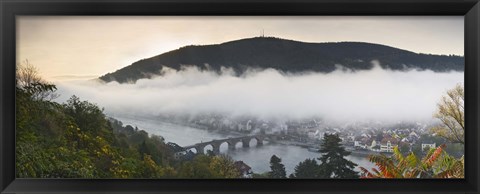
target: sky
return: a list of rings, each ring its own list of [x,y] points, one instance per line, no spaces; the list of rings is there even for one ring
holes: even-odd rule
[[[310,16],[220,16],[107,16],[19,16],[17,20],[17,63],[27,60],[38,68],[42,76],[48,80],[57,80],[75,76],[79,78],[93,78],[116,70],[129,65],[136,61],[153,56],[188,45],[195,45],[216,44],[228,41],[259,36],[264,32],[266,36],[270,36],[307,42],[330,42],[353,41],[377,43],[391,46],[420,53],[464,55],[464,18],[460,16]]]

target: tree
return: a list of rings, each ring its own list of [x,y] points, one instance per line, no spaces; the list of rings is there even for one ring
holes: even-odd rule
[[[87,101],[81,101],[77,96],[73,95],[67,102],[68,103],[63,104],[65,114],[71,116],[75,121],[80,129],[89,133],[93,136],[101,136],[110,142],[112,142],[114,137],[113,136],[113,130],[106,119],[102,109],[101,109],[95,104],[91,103]]]
[[[23,89],[27,89],[38,88],[38,86],[54,86],[49,83],[42,79],[42,78],[39,74],[39,70],[27,60],[26,60],[16,66],[16,83],[17,87]],[[36,92],[32,93],[32,98],[36,100],[46,100],[50,101],[58,97],[59,95],[55,93],[56,88],[49,90],[36,90]]]
[[[202,179],[209,178],[217,178],[211,170],[210,165],[211,162],[213,157],[212,157],[205,155],[200,155],[202,154],[195,156],[195,158],[191,161],[187,161],[181,164],[181,165],[178,171],[178,177],[181,178],[204,178]]]
[[[325,134],[322,142],[320,152],[322,157],[318,158],[321,162],[319,167],[320,173],[320,178],[359,178],[358,174],[353,169],[358,165],[344,158],[351,153],[347,151],[340,145],[341,140],[338,135],[330,134]]]
[[[34,65],[30,64],[28,60],[26,60],[16,66],[16,83],[18,87],[23,88],[31,86],[34,83],[42,83],[44,82],[42,78],[38,75],[38,70]]]
[[[438,146],[440,147],[430,149],[427,155],[421,161],[413,152],[406,156],[400,153],[398,147],[394,147],[394,154],[390,157],[383,155],[370,155],[368,159],[376,164],[377,168],[372,168],[372,172],[360,166],[362,173],[362,178],[464,178],[464,163],[463,157],[458,160],[450,156],[444,152],[445,145]]]
[[[442,97],[441,101],[437,105],[438,109],[434,116],[434,117],[439,119],[442,123],[442,125],[432,128],[433,132],[453,143],[465,144],[464,135],[465,128],[464,117],[464,89],[462,85],[458,84],[456,87],[448,91],[447,90],[447,95]]]
[[[410,145],[406,143],[401,143],[399,146],[399,150],[402,154],[406,154],[410,152]]]
[[[174,158],[173,153],[169,151],[162,138],[158,136],[149,137],[145,131],[135,130],[131,127],[131,131],[126,130],[119,121],[109,122],[110,119],[105,117],[103,110],[94,104],[86,101],[81,101],[78,97],[74,96],[63,105],[53,102],[48,98],[42,98],[43,94],[49,93],[54,94],[56,86],[42,81],[34,67],[28,64],[25,70],[22,66],[17,66],[16,105],[16,173],[18,178],[149,178],[172,177],[177,176],[177,171],[169,165],[170,158]],[[208,175],[211,175],[208,165],[204,165]],[[135,134],[139,137],[137,142],[133,141]]]
[[[290,178],[319,178],[319,166],[316,161],[315,159],[306,159],[305,161],[301,162],[295,167],[294,172],[294,173],[290,175]]]
[[[143,167],[142,178],[161,178],[164,174],[163,169],[155,163],[152,159],[150,155],[144,154],[143,157],[143,161],[142,165]]]
[[[217,155],[219,156],[214,156],[211,161],[209,166],[212,172],[214,173],[215,177],[224,178],[240,178],[241,174],[240,173],[235,166],[234,162],[231,158],[226,155]]]
[[[270,166],[271,170],[268,174],[270,179],[271,178],[286,178],[286,175],[285,166],[281,163],[281,159],[275,155],[272,155],[271,159],[270,160]]]
[[[150,155],[150,151],[148,147],[147,146],[145,141],[144,141],[139,145],[138,152],[140,153],[140,157],[143,158],[144,158],[144,155]]]

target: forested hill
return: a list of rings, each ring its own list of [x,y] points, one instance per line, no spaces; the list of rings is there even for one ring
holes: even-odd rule
[[[307,71],[328,72],[335,70],[337,64],[356,70],[362,70],[372,68],[371,60],[377,60],[381,63],[382,67],[397,70],[402,70],[406,68],[429,69],[437,72],[452,71],[464,71],[464,57],[440,55],[420,54],[383,45],[369,43],[355,42],[321,43],[309,43],[270,37],[257,37],[255,38],[243,39],[219,44],[198,46],[194,45],[184,47],[149,58],[141,60],[114,72],[101,76],[100,79],[107,82],[114,81],[122,82],[135,81],[142,78],[147,78],[160,72],[164,66],[179,70],[182,65],[194,65],[203,69],[207,68],[218,71],[223,66],[232,68],[240,74],[249,67],[262,68],[272,68],[286,72],[303,72]]]

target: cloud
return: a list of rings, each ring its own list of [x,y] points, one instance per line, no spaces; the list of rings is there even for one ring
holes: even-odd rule
[[[57,83],[61,96],[58,101],[63,102],[72,95],[77,95],[83,100],[87,100],[95,103],[104,108],[107,114],[116,114],[146,116],[155,116],[167,114],[189,114],[216,113],[231,116],[239,116],[246,115],[269,119],[296,119],[318,117],[339,121],[364,120],[395,121],[425,121],[431,120],[437,103],[445,92],[459,83],[463,83],[464,77],[463,72],[450,72],[438,73],[427,70],[423,71],[416,70],[396,71],[381,68],[377,63],[372,70],[352,71],[341,68],[328,74],[311,72],[299,74],[286,74],[272,69],[258,70],[252,69],[240,76],[235,76],[231,69],[224,68],[220,73],[211,71],[203,71],[193,67],[186,67],[179,71],[172,70],[166,71],[164,76],[138,80],[136,84],[120,84],[116,82],[112,82],[105,84],[94,81],[66,81]]]

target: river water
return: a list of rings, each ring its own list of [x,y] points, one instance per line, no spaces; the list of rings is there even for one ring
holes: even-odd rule
[[[319,153],[309,151],[305,148],[294,146],[267,143],[263,146],[257,147],[254,139],[250,144],[251,148],[242,148],[241,144],[237,145],[235,150],[229,150],[226,143],[220,147],[220,152],[230,156],[235,160],[241,160],[250,166],[255,173],[262,173],[270,170],[269,163],[270,157],[273,155],[280,157],[286,169],[288,175],[294,171],[294,167],[300,162],[308,158],[316,158],[321,157]],[[173,142],[183,146],[192,145],[196,143],[208,141],[215,139],[222,139],[230,137],[233,137],[233,135],[222,134],[211,132],[207,130],[169,123],[150,119],[114,116],[111,116],[121,121],[126,125],[132,125],[144,130],[151,134],[159,135],[165,138],[165,142]],[[369,162],[366,156],[359,156],[351,155],[346,157],[348,159],[357,164],[368,169],[374,167],[373,163]],[[206,147],[206,150],[211,149],[211,147]],[[356,170],[359,170],[357,166]]]

